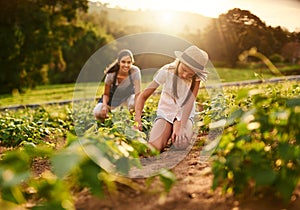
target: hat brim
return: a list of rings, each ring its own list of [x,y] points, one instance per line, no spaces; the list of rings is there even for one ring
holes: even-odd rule
[[[201,80],[206,81],[208,72],[205,68],[204,66],[204,69],[199,69],[194,67],[187,62],[182,56],[183,52],[179,51],[175,51],[174,53],[178,60],[186,65],[196,73],[201,79]]]

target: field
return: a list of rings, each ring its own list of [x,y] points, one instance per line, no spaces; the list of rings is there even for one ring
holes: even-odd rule
[[[32,109],[4,110],[0,112],[1,159],[0,163],[1,205],[8,209],[24,209],[28,208],[45,209],[197,209],[298,209],[300,205],[300,191],[298,183],[300,176],[300,133],[298,120],[300,116],[300,86],[298,81],[284,81],[273,84],[253,84],[255,85],[225,87],[216,91],[201,89],[197,101],[202,104],[203,109],[199,109],[195,125],[193,144],[185,151],[176,150],[171,146],[158,156],[148,157],[149,149],[145,140],[153,119],[159,95],[153,96],[146,105],[143,120],[143,132],[132,130],[133,122],[132,114],[123,109],[113,111],[109,119],[102,123],[95,122],[91,113],[95,101],[89,100],[74,103],[43,105]],[[72,85],[61,85],[53,88],[47,87],[40,87],[23,95],[15,93],[14,97],[3,96],[0,101],[2,106],[21,104],[43,103],[52,100],[70,100],[74,97]],[[89,83],[88,87],[93,86],[93,90],[97,89],[97,85]],[[95,95],[92,90],[91,94],[82,93],[89,97]],[[157,155],[155,151],[150,150],[153,155]]]
[[[63,84],[44,86],[39,86],[31,90],[27,90],[23,93],[16,91],[12,92],[12,94],[0,95],[0,108],[3,107],[15,106],[31,104],[37,104],[51,102],[57,102],[73,100],[82,95],[87,95],[92,98],[94,98],[102,93],[102,83],[90,83],[88,89],[86,86],[83,90],[91,90],[87,93],[83,92],[74,93],[75,84]],[[243,68],[237,69],[224,68],[216,67],[216,70],[220,78],[220,82],[225,83],[230,82],[250,80],[258,80],[274,78],[277,76],[264,67],[259,67],[255,66],[250,68],[244,69]],[[284,67],[279,68],[283,75],[287,75],[300,74],[300,68],[299,64],[294,66]],[[156,70],[142,71],[143,87],[145,87],[148,82],[151,81]]]

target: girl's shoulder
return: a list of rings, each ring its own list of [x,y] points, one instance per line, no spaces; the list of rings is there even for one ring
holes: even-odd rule
[[[163,81],[165,81],[171,78],[173,77],[171,76],[175,73],[176,67],[177,66],[173,64],[175,63],[170,63],[166,64],[159,69],[156,73],[154,77],[154,78],[156,81],[160,81],[159,84],[163,83]]]
[[[166,65],[162,66],[160,70],[163,70],[171,73],[175,73],[176,68],[177,66],[176,62],[171,62],[173,63],[164,64]]]

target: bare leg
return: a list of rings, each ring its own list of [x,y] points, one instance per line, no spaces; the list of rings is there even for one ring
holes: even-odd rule
[[[157,120],[156,120],[151,130],[149,139],[149,143],[158,150],[161,151],[167,144],[172,132],[172,124],[163,119],[159,119]]]
[[[191,140],[193,135],[193,122],[189,119],[187,122],[186,128],[188,133],[187,132],[187,136],[190,143]]]

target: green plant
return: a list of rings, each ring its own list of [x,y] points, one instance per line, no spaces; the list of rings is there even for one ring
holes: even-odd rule
[[[234,109],[228,119],[226,128],[222,137],[220,144],[214,154],[212,167],[214,175],[213,190],[218,186],[222,186],[223,192],[232,192],[236,194],[244,193],[246,189],[260,190],[267,189],[274,189],[285,201],[289,200],[298,183],[300,176],[300,134],[298,120],[300,117],[300,99],[294,96],[299,94],[299,85],[288,86],[287,88],[282,85],[278,85],[278,87],[268,88],[263,91],[256,89],[252,89],[249,94],[239,98],[236,101],[240,106],[242,101],[248,101],[249,103]]]
[[[29,201],[34,203],[33,209],[75,209],[73,195],[74,189],[80,190],[87,187],[93,195],[100,196],[105,196],[105,192],[117,190],[119,183],[126,185],[136,190],[141,190],[142,187],[129,178],[126,177],[133,166],[137,167],[141,167],[139,160],[140,154],[159,154],[145,143],[146,133],[132,129],[134,124],[133,117],[131,113],[126,109],[117,109],[110,113],[110,117],[103,123],[96,123],[90,114],[93,103],[89,102],[84,102],[79,105],[80,110],[75,117],[77,124],[75,129],[69,114],[71,114],[67,105],[64,112],[59,112],[58,106],[30,109],[19,111],[14,114],[14,119],[22,124],[28,124],[20,115],[30,119],[30,122],[37,122],[41,128],[54,128],[50,131],[61,130],[67,136],[66,140],[66,144],[63,149],[55,150],[53,146],[49,144],[34,144],[42,142],[43,136],[41,136],[42,129],[30,129],[35,135],[32,142],[25,136],[21,134],[18,142],[22,142],[20,145],[11,151],[4,152],[0,161],[0,190],[1,194],[0,205],[11,206],[17,208],[28,204]],[[176,181],[173,173],[167,170],[162,170],[157,174],[164,186],[164,193],[169,192],[170,188]],[[31,167],[35,159],[45,159],[50,161],[51,169],[45,171],[37,177],[34,174]],[[6,121],[12,113],[5,112]],[[77,136],[73,135],[76,131],[81,131],[81,135]],[[4,145],[8,146],[12,145],[7,141],[3,141]],[[152,108],[148,109],[152,114]],[[57,137],[58,133],[52,133]],[[42,138],[39,142],[35,140]],[[11,130],[16,129],[13,126]],[[149,112],[146,116],[150,116]]]
[[[14,147],[18,145],[24,141],[26,142],[39,143],[43,143],[45,138],[51,139],[51,135],[60,136],[64,136],[69,131],[73,129],[73,121],[71,116],[70,105],[66,106],[55,106],[55,108],[51,107],[52,106],[39,107],[35,109],[21,109],[17,111],[8,111],[0,112],[0,144],[4,146],[10,146]]]

